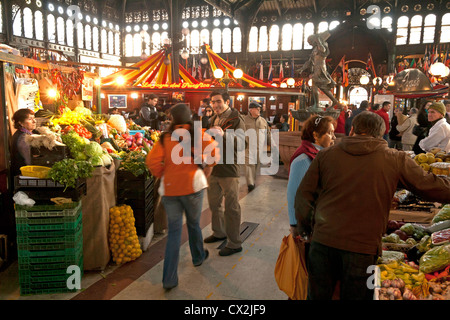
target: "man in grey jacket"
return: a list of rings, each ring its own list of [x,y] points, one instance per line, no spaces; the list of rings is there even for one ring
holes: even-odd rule
[[[384,120],[376,114],[368,111],[363,111],[353,119],[350,135],[334,146],[321,150],[311,164],[297,191],[295,202],[295,208],[299,234],[311,241],[307,262],[309,279],[308,298],[320,300],[331,299],[336,282],[340,280],[340,299],[372,299],[373,291],[368,289],[367,282],[370,275],[367,267],[375,265],[378,257],[382,252],[381,239],[387,227],[392,199],[399,184],[415,194],[425,199],[442,203],[450,203],[450,179],[437,176],[424,170],[410,157],[404,152],[390,148],[382,138],[385,131]],[[342,168],[352,168],[349,170],[339,170]]]
[[[140,112],[140,125],[143,126],[148,126],[152,128],[152,129],[159,130],[158,112],[156,108],[156,106],[158,102],[158,96],[154,94],[150,94],[143,105],[142,106]]]

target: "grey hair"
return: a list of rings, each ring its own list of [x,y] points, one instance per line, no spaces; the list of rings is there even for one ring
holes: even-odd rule
[[[417,108],[413,107],[410,109],[410,114],[417,114],[418,110]]]

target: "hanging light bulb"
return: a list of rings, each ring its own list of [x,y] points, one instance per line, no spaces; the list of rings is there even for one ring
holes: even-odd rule
[[[284,82],[283,81],[280,85],[280,88],[287,88],[287,84]]]
[[[208,61],[207,57],[206,56],[202,56],[200,60],[200,61],[202,64],[206,64]]]
[[[368,84],[370,80],[368,76],[366,75],[362,75],[360,79],[360,83],[363,85],[367,85]]]
[[[238,79],[242,78],[243,74],[243,71],[240,69],[235,69],[233,72],[233,77],[237,79]]]
[[[115,84],[122,85],[125,83],[125,79],[121,76],[118,76],[115,81],[117,83]]]
[[[295,83],[295,79],[291,78],[288,78],[286,82],[288,86],[294,86]]]
[[[224,74],[223,70],[218,68],[218,70],[217,68],[214,72],[214,76],[217,80],[218,79],[222,78]]]
[[[170,61],[168,57],[165,57],[163,62],[164,62],[165,65],[169,65],[170,63]]]
[[[445,67],[446,67],[443,63],[439,62],[437,62],[431,65],[429,70],[432,75],[434,76],[443,77],[446,72]]]
[[[52,98],[52,99],[56,98],[58,93],[56,89],[52,88],[50,88],[47,93],[48,97]]]

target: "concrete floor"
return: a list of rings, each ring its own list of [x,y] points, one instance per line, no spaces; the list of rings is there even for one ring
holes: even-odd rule
[[[162,287],[163,253],[165,234],[155,234],[147,250],[136,260],[121,266],[109,265],[103,272],[87,271],[82,278],[80,291],[72,293],[20,296],[17,262],[12,263],[5,271],[0,273],[0,300],[89,300],[93,299],[112,300],[286,300],[287,296],[279,289],[274,277],[274,270],[282,238],[289,233],[286,193],[287,181],[285,172],[276,176],[260,176],[257,180],[257,187],[251,193],[247,193],[245,179],[241,177],[241,196],[242,222],[249,222],[259,224],[243,243],[243,251],[227,257],[219,257],[217,248],[220,243],[204,244],[210,253],[209,258],[199,267],[193,267],[191,260],[188,243],[185,239],[180,250],[180,260],[178,269],[179,286],[166,292]],[[210,216],[202,228],[204,238],[211,234]],[[209,211],[205,194],[203,213]]]

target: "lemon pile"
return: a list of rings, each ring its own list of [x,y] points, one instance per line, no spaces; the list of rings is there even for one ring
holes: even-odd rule
[[[142,253],[135,227],[135,220],[132,208],[126,204],[112,207],[109,211],[110,213],[109,236],[108,234],[110,248],[113,256],[113,261],[120,265],[137,259]]]
[[[436,162],[442,162],[443,160],[434,154],[430,152],[426,152],[428,153],[421,153],[415,156],[414,159],[416,162],[418,164],[426,171],[428,172],[431,171],[431,167],[430,165]]]

